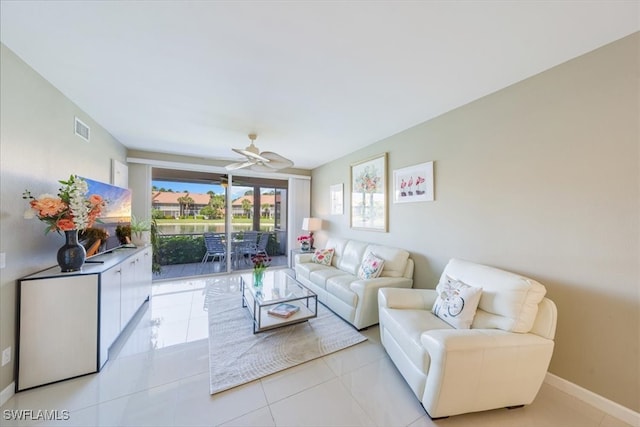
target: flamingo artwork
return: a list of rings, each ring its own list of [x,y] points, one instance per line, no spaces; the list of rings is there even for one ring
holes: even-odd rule
[[[408,182],[407,184],[408,188],[408,192],[406,193],[410,196],[413,196],[413,193],[412,188],[414,183],[413,178],[414,177],[410,177]]]
[[[400,191],[400,196],[402,197],[406,197],[407,195],[406,191],[405,191],[407,184],[403,177],[401,180],[400,187],[401,193]]]
[[[416,180],[416,195],[424,195],[426,192],[425,188],[421,190],[419,185],[425,183],[425,178],[418,176]]]
[[[394,171],[395,202],[404,203],[430,201],[434,201],[434,193],[433,162],[428,162],[404,168]]]

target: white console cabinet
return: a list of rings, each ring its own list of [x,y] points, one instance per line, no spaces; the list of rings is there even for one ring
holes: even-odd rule
[[[80,272],[62,273],[57,266],[18,280],[18,322],[16,391],[22,390],[99,371],[107,361],[109,348],[148,298],[151,292],[152,270],[152,247],[124,248],[90,258]]]

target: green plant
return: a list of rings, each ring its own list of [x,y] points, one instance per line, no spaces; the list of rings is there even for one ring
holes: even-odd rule
[[[152,218],[155,219],[164,219],[165,216],[164,215],[162,211],[158,209],[152,209]]]
[[[131,226],[132,240],[134,244],[139,245],[143,245],[149,243],[150,234],[151,228],[151,220],[137,218],[136,216],[132,216],[131,221]]]
[[[152,272],[156,274],[160,274],[162,269],[160,261],[161,261],[160,254],[160,241],[159,232],[155,218],[151,220],[150,229],[150,236],[153,254],[152,257]]]
[[[144,220],[137,218],[134,214],[131,219],[130,228],[132,233],[140,233],[146,231],[151,231],[151,220]]]
[[[200,262],[206,250],[204,244],[204,238],[201,236],[194,237],[188,236],[169,236],[159,239],[158,251],[159,261],[160,265],[184,264]]]

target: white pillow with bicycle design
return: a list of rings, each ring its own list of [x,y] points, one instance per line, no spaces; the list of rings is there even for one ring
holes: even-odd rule
[[[472,323],[482,294],[482,288],[474,287],[468,285],[460,281],[450,278],[448,275],[445,280],[437,285],[436,290],[438,295],[432,309],[433,314],[440,318],[452,326],[458,329],[470,329]]]

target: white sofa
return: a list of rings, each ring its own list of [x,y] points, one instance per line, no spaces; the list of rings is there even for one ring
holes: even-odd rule
[[[514,407],[529,404],[533,401],[544,379],[552,356],[557,317],[556,305],[544,296],[546,291],[543,285],[531,279],[498,269],[453,258],[446,266],[439,283],[453,279],[471,286],[482,288],[479,304],[470,329],[456,329],[431,312],[438,295],[435,289],[381,289],[379,295],[379,309],[381,341],[388,354],[431,418],[506,407]]]
[[[414,263],[406,250],[363,242],[338,238],[329,238],[324,249],[334,248],[334,254],[330,265],[323,265],[312,262],[313,253],[295,254],[295,270],[297,280],[317,294],[319,301],[350,323],[357,329],[363,329],[378,323],[378,290],[384,287],[411,288],[413,284],[413,275]],[[359,279],[357,275],[361,262],[370,252],[385,260],[380,277],[369,279]]]

